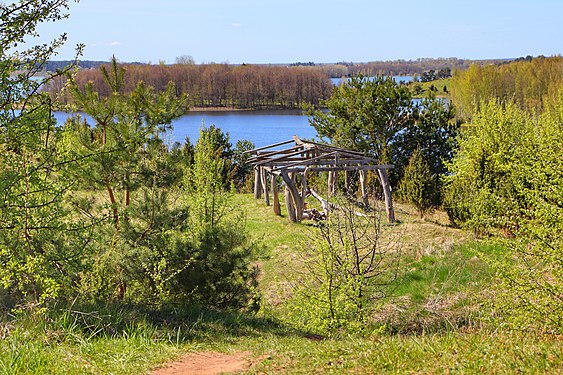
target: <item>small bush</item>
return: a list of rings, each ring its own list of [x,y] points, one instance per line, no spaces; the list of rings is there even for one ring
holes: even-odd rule
[[[437,188],[428,163],[424,159],[420,150],[416,150],[411,157],[407,166],[404,171],[404,174],[398,189],[398,197],[406,203],[414,205],[421,218],[435,206]]]
[[[399,253],[395,242],[387,243],[380,240],[382,211],[378,210],[367,215],[356,211],[356,207],[342,199],[340,209],[331,212],[326,221],[319,224],[303,249],[305,270],[295,288],[297,298],[293,301],[296,324],[303,329],[324,334],[341,331],[358,332],[363,328],[367,320],[380,305],[389,290],[388,286],[397,277]]]

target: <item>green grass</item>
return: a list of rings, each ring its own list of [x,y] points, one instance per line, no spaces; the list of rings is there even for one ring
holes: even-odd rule
[[[277,338],[266,337],[259,340],[243,340],[238,345],[252,350],[255,356],[265,358],[259,365],[252,369],[250,373],[328,374],[355,373],[371,374],[378,373],[480,373],[556,373],[562,369],[563,345],[561,341],[546,341],[521,334],[478,332],[456,333],[434,334],[419,336],[375,336],[368,338],[347,338],[335,340],[314,341],[297,337]]]
[[[93,335],[67,327],[63,329],[55,324],[47,324],[45,318],[35,318],[35,323],[18,321],[14,322],[15,326],[0,343],[0,374],[138,374],[148,371],[159,363],[175,357],[180,353],[180,347],[164,340],[155,339],[151,335],[152,329],[144,329],[124,331],[110,335]]]
[[[409,85],[413,94],[414,98],[423,98],[427,96],[428,92],[430,92],[430,87],[434,86],[436,90],[434,93],[437,97],[444,98],[448,98],[451,87],[451,77],[449,78],[440,79],[428,82],[414,82]],[[414,87],[419,84],[423,91],[422,93],[416,93]],[[446,86],[447,92],[442,91]]]
[[[466,233],[448,226],[444,213],[437,212],[423,220],[416,217],[408,206],[396,205],[396,214],[400,224],[383,226],[384,236],[397,236],[401,239],[402,273],[389,298],[375,316],[369,317],[371,329],[355,334],[346,333],[320,340],[296,328],[289,319],[282,319],[287,310],[286,299],[291,298],[291,274],[300,264],[299,252],[314,228],[310,223],[289,224],[286,217],[276,217],[269,206],[247,194],[235,196],[235,207],[247,213],[247,229],[261,245],[258,261],[262,271],[260,282],[265,308],[256,316],[238,312],[212,311],[192,306],[178,306],[159,309],[142,306],[73,306],[41,316],[7,316],[0,321],[0,374],[135,374],[144,373],[187,352],[214,350],[224,352],[250,352],[253,365],[247,373],[288,373],[292,374],[359,373],[557,373],[563,371],[563,339],[532,332],[509,332],[487,318],[492,314],[485,302],[494,291],[494,274],[482,259],[483,255],[504,256],[503,249],[477,243]]]

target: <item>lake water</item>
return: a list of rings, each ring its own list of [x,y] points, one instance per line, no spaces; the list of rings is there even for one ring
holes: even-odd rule
[[[191,111],[186,115],[173,121],[173,130],[167,137],[166,142],[170,144],[177,142],[183,143],[186,137],[189,137],[191,143],[196,144],[202,124],[206,126],[214,125],[230,135],[230,140],[234,147],[238,140],[251,140],[257,148],[291,139],[294,134],[304,139],[311,139],[317,136],[315,129],[309,124],[307,116],[303,115],[301,110],[236,110],[234,111]],[[71,115],[64,112],[55,112],[54,115],[60,125]],[[396,82],[403,81],[407,82],[412,80],[412,76],[394,76]],[[332,79],[335,84],[339,83],[341,79]],[[94,123],[86,116],[90,125]]]
[[[234,147],[238,140],[250,140],[258,147],[289,140],[295,135],[309,139],[316,137],[316,130],[309,124],[307,116],[303,115],[301,110],[245,110],[241,111],[191,111],[186,115],[173,121],[173,129],[166,142],[170,143],[177,142],[183,143],[187,136],[193,145],[197,142],[199,131],[203,124],[207,126],[214,125],[230,135],[230,140]],[[55,112],[54,115],[60,125],[71,115],[64,112]],[[89,124],[93,123],[90,118]]]
[[[250,140],[258,147],[289,140],[295,135],[308,139],[316,137],[316,130],[309,124],[307,116],[303,115],[301,110],[253,110],[251,111],[193,111],[173,122],[173,132],[174,140],[182,142],[187,135],[193,143],[197,140],[201,126],[207,126],[214,125],[224,132],[228,132],[233,146],[239,140]]]

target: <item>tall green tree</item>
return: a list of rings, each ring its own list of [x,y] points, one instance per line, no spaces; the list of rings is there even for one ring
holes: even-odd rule
[[[400,175],[401,179],[405,178],[403,170],[416,151],[428,166],[431,175],[432,187],[427,198],[431,198],[432,206],[436,207],[441,204],[442,177],[447,172],[446,163],[452,159],[457,146],[457,138],[459,134],[460,125],[454,120],[455,109],[451,103],[447,103],[431,95],[421,100],[417,110],[416,121],[410,124],[396,137],[393,158],[396,168],[396,173]]]
[[[251,240],[246,230],[243,213],[238,211],[233,202],[233,193],[225,182],[224,176],[229,160],[225,158],[225,136],[217,127],[201,128],[199,138],[195,148],[194,163],[190,174],[185,176],[189,194],[187,198],[191,209],[189,235],[192,240],[194,251],[192,264],[183,272],[178,275],[176,289],[185,295],[188,300],[217,307],[235,307],[255,309],[258,307],[257,281],[258,269],[252,262],[255,256],[256,246]]]
[[[186,113],[188,106],[186,96],[177,96],[173,83],[157,94],[152,88],[139,81],[132,92],[126,93],[124,87],[125,70],[114,57],[109,65],[100,67],[110,96],[100,95],[89,82],[84,88],[76,84],[72,76],[69,77],[69,88],[76,107],[85,113],[87,117],[76,116],[67,122],[62,129],[60,150],[73,162],[68,164],[67,176],[79,182],[71,203],[81,212],[87,213],[97,221],[97,250],[91,255],[93,270],[83,277],[83,295],[94,299],[116,297],[124,300],[128,296],[148,296],[161,299],[167,279],[185,265],[179,254],[186,251],[187,244],[178,238],[177,232],[186,229],[187,209],[181,205],[174,206],[173,187],[178,190],[183,173],[181,167],[183,152],[169,151],[162,138],[169,129],[172,120]],[[104,193],[107,199],[99,199]]]
[[[446,172],[446,168],[445,163],[452,158],[457,147],[457,139],[460,127],[454,120],[455,114],[455,109],[453,105],[431,95],[421,100],[417,110],[416,120],[408,125],[397,137],[396,146],[394,150],[396,154],[393,156],[393,160],[398,161],[398,165],[406,165],[405,158],[408,160],[415,150],[419,149],[427,163],[428,163],[433,174],[440,175]]]
[[[38,35],[37,28],[41,23],[58,21],[65,17],[68,2],[63,0],[43,1],[22,1],[0,4],[0,134],[0,287],[7,290],[15,303],[41,304],[57,297],[63,297],[76,282],[76,275],[83,268],[82,257],[89,243],[88,220],[71,216],[63,200],[74,182],[63,178],[60,173],[65,169],[67,160],[58,153],[55,123],[51,113],[52,106],[50,97],[40,89],[62,71],[43,78],[34,77],[67,39],[64,34],[49,43],[34,45],[32,39]],[[78,46],[78,55],[82,47]]]
[[[414,104],[407,86],[397,84],[391,77],[368,77],[354,77],[348,82],[335,88],[332,97],[323,103],[327,110],[316,110],[311,107],[307,107],[307,113],[310,117],[310,122],[315,128],[320,136],[326,138],[336,145],[362,152],[367,155],[378,159],[380,164],[394,164],[390,174],[391,183],[396,187],[413,152],[418,149],[425,161],[429,166],[434,180],[433,189],[434,205],[439,205],[441,200],[439,192],[441,176],[445,171],[444,163],[453,156],[459,127],[453,120],[455,108],[450,104],[431,96],[422,100],[418,106]]]
[[[379,160],[381,164],[392,163],[394,141],[400,132],[414,122],[412,98],[409,89],[396,83],[391,77],[378,76],[371,78],[360,76],[355,76],[345,83],[335,87],[331,97],[322,103],[329,111],[317,110],[309,106],[306,111],[310,122],[320,136],[326,138],[336,145],[354,150],[360,151]]]
[[[100,68],[110,96],[101,96],[90,82],[84,87],[79,87],[70,76],[70,89],[75,105],[93,120],[93,124],[88,123],[89,119],[74,118],[66,126],[66,150],[74,155],[77,161],[74,166],[84,186],[106,190],[114,225],[118,226],[131,202],[133,192],[158,180],[162,175],[162,168],[156,168],[153,162],[157,160],[165,147],[161,135],[170,129],[172,120],[185,114],[189,108],[186,95],[177,96],[174,84],[169,83],[165,91],[156,93],[152,87],[145,85],[142,81],[138,82],[134,91],[126,94],[124,86],[125,68],[118,64],[117,60],[114,56],[109,65]]]

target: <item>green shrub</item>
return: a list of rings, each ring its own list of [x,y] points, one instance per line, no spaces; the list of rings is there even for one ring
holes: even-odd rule
[[[432,174],[429,165],[424,159],[422,153],[417,149],[412,155],[404,171],[404,175],[400,182],[397,192],[398,197],[405,202],[414,205],[421,219],[428,211],[435,207],[438,199],[437,194],[437,187],[435,183],[435,179]]]
[[[502,234],[506,239],[505,246],[511,252],[502,260],[491,260],[500,277],[502,287],[497,306],[505,319],[516,327],[525,328],[532,326],[553,332],[563,332],[563,159],[560,154],[563,149],[563,89],[556,96],[546,99],[544,113],[537,116],[529,116],[510,102],[502,106],[497,100],[484,105],[474,119],[470,133],[461,140],[459,152],[451,165],[451,174],[447,179],[447,203],[453,219],[458,223],[481,233]]]
[[[349,332],[357,332],[363,329],[368,319],[378,308],[389,290],[388,285],[394,281],[397,275],[399,252],[394,243],[386,243],[380,240],[382,211],[377,210],[369,216],[364,213],[356,212],[356,207],[342,199],[339,203],[341,208],[330,213],[326,221],[319,224],[306,245],[302,248],[304,271],[295,287],[296,298],[292,302],[293,309],[292,318],[294,324],[305,330],[325,334],[330,334],[342,331]]]

